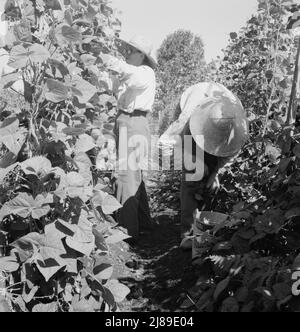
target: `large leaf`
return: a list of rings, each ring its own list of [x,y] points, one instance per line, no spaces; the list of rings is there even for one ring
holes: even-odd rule
[[[84,153],[89,151],[96,147],[96,146],[92,137],[86,134],[84,134],[80,136],[76,143],[74,150],[76,154]]]
[[[77,42],[81,40],[82,38],[82,36],[80,32],[69,26],[65,25],[64,24],[61,28],[61,33],[62,35],[67,41],[72,42]]]
[[[3,122],[0,128],[0,143],[3,143],[14,155],[18,155],[18,154],[22,147],[25,141],[26,136],[26,132],[23,128],[19,128],[19,121],[18,119],[10,118]]]
[[[46,158],[41,156],[39,157],[35,157],[27,160],[22,163],[21,162],[21,167],[25,174],[32,174],[42,176],[44,176],[49,173],[52,168],[51,162]]]
[[[58,103],[63,101],[67,99],[69,91],[67,86],[60,82],[52,79],[48,79],[47,82],[47,87],[48,91],[45,94],[46,99],[54,103]]]
[[[109,215],[113,214],[113,213],[121,208],[122,208],[122,206],[116,199],[116,198],[110,195],[107,195],[104,199],[102,205],[102,209],[103,213]]]
[[[1,272],[7,272],[11,273],[16,271],[19,269],[20,265],[17,260],[16,256],[11,256],[7,257],[0,257],[0,274],[1,276]]]
[[[79,197],[83,194],[84,186],[85,182],[83,177],[78,173],[74,172],[69,172],[66,177],[67,191],[69,196],[73,198],[78,197]]]
[[[113,295],[115,299],[116,302],[119,303],[123,301],[130,292],[130,289],[126,286],[122,284],[117,280],[109,280],[105,285],[105,287],[109,289]]]
[[[87,256],[89,256],[94,249],[95,247],[95,238],[93,232],[93,227],[92,223],[88,220],[88,216],[87,212],[83,210],[80,216],[78,224],[76,227],[75,232],[73,236],[68,236],[66,240],[67,245],[71,248]]]
[[[0,220],[1,220],[8,215],[12,214],[17,215],[23,218],[26,218],[30,216],[35,219],[39,219],[44,216],[47,215],[50,210],[49,204],[53,203],[53,197],[49,194],[45,197],[42,195],[38,195],[35,199],[27,193],[22,192],[16,197],[10,201],[4,204],[0,211]]]
[[[56,301],[48,304],[38,304],[33,307],[32,312],[37,312],[41,313],[48,312],[57,312],[58,309]]]
[[[77,97],[78,101],[82,104],[86,104],[95,94],[97,91],[96,87],[91,84],[87,81],[78,76],[74,76],[72,80],[72,84],[71,88],[73,96]]]
[[[0,89],[6,89],[11,87],[12,85],[18,81],[20,81],[21,75],[20,77],[20,73],[12,73],[4,75],[0,78]],[[0,59],[1,61],[1,57]]]
[[[113,266],[109,264],[105,263],[103,263],[95,267],[93,271],[96,277],[99,281],[105,280],[109,280],[111,277],[113,273]]]
[[[0,169],[8,168],[9,167],[14,164],[17,160],[17,156],[11,152],[9,152],[0,158]]]
[[[112,233],[113,234],[106,238],[106,243],[109,244],[115,244],[130,238],[130,236],[119,230],[114,229],[114,230],[111,231]]]
[[[34,44],[28,48],[25,48],[21,45],[14,46],[11,51],[8,65],[13,68],[20,69],[25,67],[29,62],[36,63],[42,63],[46,61],[47,61],[50,56],[50,54],[48,50],[43,46],[39,44]]]
[[[45,4],[46,8],[54,10],[62,10],[62,8],[60,2],[57,0],[43,0],[43,1]]]
[[[52,58],[49,59],[49,64],[53,67],[57,69],[58,69],[62,76],[65,76],[69,74],[69,70],[68,70],[67,66],[64,65],[64,63],[56,59]]]
[[[27,20],[22,20],[20,23],[14,26],[14,33],[16,37],[19,41],[32,43],[31,25],[29,21]]]
[[[31,233],[15,241],[12,245],[19,250],[23,251],[28,252],[30,257],[34,253],[33,259],[36,263],[37,267],[47,281],[62,268],[67,266],[68,262],[60,256],[67,254],[64,246],[62,240],[66,235],[57,229],[54,223],[45,226],[45,234]]]
[[[96,194],[94,196],[92,200],[93,203],[95,207],[101,207],[104,214],[110,215],[121,208],[122,208],[122,205],[118,202],[116,198],[100,190],[98,190]]]
[[[222,294],[224,290],[225,291],[228,286],[230,281],[230,277],[227,277],[227,278],[223,280],[218,284],[214,294],[214,299],[217,300],[221,294]]]
[[[56,259],[51,258],[43,259],[43,258],[41,254],[37,254],[36,256],[35,254],[35,260],[38,270],[40,271],[44,278],[47,283],[58,271],[62,269],[62,268],[61,264],[58,263]]]
[[[96,57],[93,56],[89,54],[85,54],[80,57],[82,62],[83,62],[86,67],[92,66],[94,65],[96,61]]]

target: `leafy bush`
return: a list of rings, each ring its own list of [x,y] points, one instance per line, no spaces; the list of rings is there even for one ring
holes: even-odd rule
[[[200,37],[193,34],[192,32],[184,30],[179,30],[166,37],[158,51],[158,68],[157,73],[158,85],[158,89],[155,107],[155,112],[159,114],[160,120],[160,126],[159,130],[161,135],[167,128],[177,115],[176,113],[176,108],[180,100],[180,97],[184,90],[191,85],[203,80],[206,69],[206,66],[204,56],[204,46]]]
[[[114,153],[112,125],[116,111],[109,78],[97,56],[102,52],[117,54],[114,45],[114,37],[118,35],[120,24],[108,2],[103,0],[8,0],[2,17],[9,22],[9,31],[6,37],[5,49],[9,55],[9,65],[15,71],[2,77],[0,82],[2,89],[9,89],[15,81],[20,80],[24,83],[23,105],[14,109],[6,108],[1,110],[0,135],[0,247],[4,256],[0,260],[0,269],[2,276],[1,309],[6,311],[9,307],[17,311],[104,311],[117,310],[117,303],[123,300],[129,292],[128,288],[112,278],[113,268],[108,258],[109,246],[128,238],[109,215],[121,207],[112,195],[109,170],[114,163]]]

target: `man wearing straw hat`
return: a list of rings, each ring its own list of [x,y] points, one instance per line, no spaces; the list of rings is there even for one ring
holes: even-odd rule
[[[194,218],[199,204],[195,196],[199,192],[199,188],[203,188],[202,192],[205,196],[208,191],[213,191],[219,188],[218,171],[236,155],[237,155],[248,138],[248,123],[245,111],[239,99],[221,84],[204,82],[195,85],[186,90],[183,94],[180,102],[181,114],[178,120],[172,124],[160,139],[163,152],[166,155],[175,148],[183,152],[177,156],[183,156],[181,163],[183,170],[181,190],[181,233],[182,241],[180,247],[187,250],[192,248]]]
[[[118,106],[119,112],[116,121],[115,132],[117,139],[118,171],[116,197],[123,206],[117,214],[117,222],[128,230],[128,234],[132,237],[133,241],[137,240],[139,236],[139,231],[141,224],[150,225],[150,214],[147,195],[142,170],[147,164],[148,149],[150,140],[150,131],[148,121],[148,114],[151,112],[155,97],[156,84],[155,73],[156,61],[152,51],[152,47],[150,43],[141,36],[136,36],[130,41],[119,40],[119,44],[120,51],[124,56],[126,61],[121,60],[106,54],[99,55],[103,62],[118,78],[117,90]]]

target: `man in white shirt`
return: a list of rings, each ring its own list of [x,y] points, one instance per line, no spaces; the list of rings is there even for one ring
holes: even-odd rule
[[[238,153],[247,139],[248,135],[248,123],[244,109],[239,99],[221,84],[204,82],[195,85],[186,90],[181,97],[180,105],[181,113],[178,120],[173,123],[160,139],[164,156],[170,154],[173,149],[182,149],[182,153],[175,153],[175,155],[184,157],[175,163],[181,162],[183,170],[181,192],[181,234],[182,238],[181,249],[192,249],[194,215],[199,207],[199,202],[195,196],[201,192],[202,196],[207,196],[209,191],[213,191],[219,188],[218,171]]]
[[[155,97],[156,83],[155,72],[156,60],[152,53],[152,47],[142,36],[137,36],[129,42],[122,42],[123,47],[126,51],[126,61],[121,60],[103,53],[100,57],[105,65],[114,73],[118,79],[117,91],[118,105],[119,113],[116,120],[115,133],[117,138],[118,166],[117,190],[116,194],[117,198],[123,206],[119,211],[117,215],[117,221],[128,230],[128,234],[136,241],[139,236],[139,229],[142,224],[146,225],[150,225],[150,213],[145,185],[143,178],[143,169],[147,169],[148,163],[148,156],[150,140],[150,130],[147,116],[152,110]]]

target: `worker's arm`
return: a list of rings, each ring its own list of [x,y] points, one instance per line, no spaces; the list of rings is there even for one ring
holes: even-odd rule
[[[120,80],[128,85],[128,87],[138,89],[144,89],[148,87],[148,86],[152,84],[153,80],[155,80],[155,75],[154,70],[147,66],[136,66],[128,64],[124,61],[110,55],[104,54],[100,55],[100,57],[105,66],[110,70],[119,74],[120,74]]]

